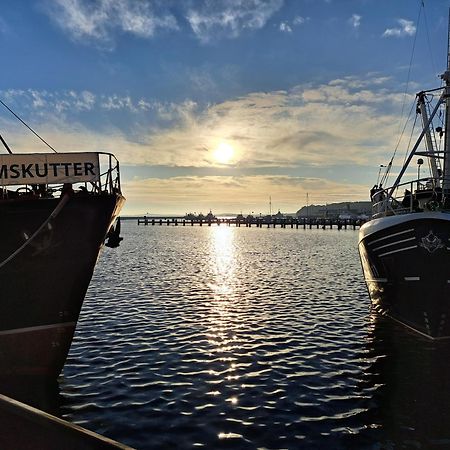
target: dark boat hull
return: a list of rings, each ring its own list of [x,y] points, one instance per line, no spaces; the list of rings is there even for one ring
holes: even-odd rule
[[[361,228],[360,233],[359,251],[365,279],[374,309],[379,313],[387,315],[429,338],[440,339],[450,337],[450,214],[429,212],[431,213],[415,213],[381,218],[370,221]]]
[[[56,417],[6,396],[0,394],[0,421],[2,428],[0,435],[0,448],[4,449],[27,450],[34,449],[57,450],[63,449],[94,450],[133,450],[132,448]]]
[[[101,248],[108,230],[119,212],[124,200],[122,196],[117,194],[98,195],[73,195],[61,210],[27,246],[3,266],[4,261],[26,242],[54,211],[60,199],[23,199],[0,202],[0,287],[0,375],[38,375],[55,378],[61,371],[68,353],[84,298]]]

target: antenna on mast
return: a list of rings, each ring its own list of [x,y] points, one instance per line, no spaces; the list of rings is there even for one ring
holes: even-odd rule
[[[448,21],[447,38],[448,36],[447,45],[447,72],[450,68],[450,9],[449,7]]]
[[[448,23],[447,38],[448,36],[447,45],[447,70],[441,77],[445,84],[445,89],[444,93],[445,101],[445,124],[444,147],[444,164],[443,187],[443,193],[444,197],[448,197],[450,194],[450,138],[449,134],[450,130],[450,7],[449,10]]]

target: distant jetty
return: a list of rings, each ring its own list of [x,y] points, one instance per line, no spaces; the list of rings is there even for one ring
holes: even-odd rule
[[[138,225],[151,226],[159,225],[174,226],[210,226],[214,225],[218,226],[222,225],[227,226],[245,227],[270,228],[295,228],[310,229],[314,228],[331,229],[345,229],[349,228],[354,230],[360,227],[365,221],[361,219],[338,219],[316,218],[276,217],[277,216],[261,217],[248,216],[244,217],[240,215],[233,218],[220,218],[216,217],[210,218],[206,218],[178,216],[151,217],[143,216],[137,220]]]

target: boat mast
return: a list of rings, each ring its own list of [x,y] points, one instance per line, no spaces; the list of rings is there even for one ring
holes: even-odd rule
[[[415,154],[422,140],[430,126],[438,110],[446,99],[445,94],[440,97],[435,106],[421,132],[415,144],[404,163],[402,168],[398,174],[397,177],[388,194],[388,198],[391,198],[398,185],[411,161]],[[449,179],[449,186],[450,184],[450,177]]]
[[[443,187],[443,192],[444,198],[450,197],[450,135],[449,137],[450,129],[450,8],[449,11],[448,37],[447,54],[447,70],[441,77],[445,84],[445,127],[444,150],[444,164]]]
[[[425,93],[421,91],[418,95],[418,105],[420,112],[424,129],[426,130],[425,138],[427,149],[427,156],[429,157],[432,175],[436,187],[440,187],[440,174],[438,168],[437,161],[434,154],[434,148],[433,141],[431,133],[431,126],[425,127],[429,121],[428,114],[425,101]]]

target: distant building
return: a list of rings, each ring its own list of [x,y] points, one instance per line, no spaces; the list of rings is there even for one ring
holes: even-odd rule
[[[309,217],[313,218],[348,219],[354,219],[361,218],[365,219],[371,216],[372,206],[371,202],[367,201],[359,201],[355,202],[349,202],[335,203],[324,205],[313,205],[305,206],[296,212],[296,216],[299,218],[305,218]]]
[[[279,209],[278,212],[274,215],[272,217],[279,220],[280,219],[284,219],[285,217],[285,216]]]

